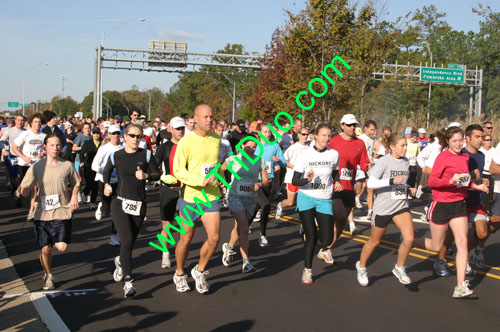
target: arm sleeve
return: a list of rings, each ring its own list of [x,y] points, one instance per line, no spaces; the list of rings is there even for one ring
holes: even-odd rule
[[[115,167],[112,162],[112,157],[114,157],[114,151],[109,157],[103,171],[103,182],[106,183],[110,183],[111,178],[111,174],[113,170]]]
[[[179,181],[187,185],[192,186],[203,186],[203,177],[190,173],[187,168],[187,161],[188,157],[187,144],[189,142],[181,140],[177,145],[176,152],[174,156],[173,167],[173,172]]]
[[[381,188],[390,186],[390,180],[389,178],[379,179],[373,176],[369,176],[368,182],[367,183],[367,187],[370,189],[379,189]]]
[[[23,144],[24,144],[25,138],[27,134],[27,131],[23,131],[22,133],[18,135],[14,141],[14,144],[20,149]]]
[[[161,167],[161,165],[165,156],[165,150],[166,144],[161,144],[156,150],[155,157],[156,165],[159,167]]]
[[[294,172],[292,179],[292,184],[295,186],[302,186],[310,182],[308,180],[307,178],[302,178],[304,173],[295,171]]]
[[[148,164],[148,180],[151,181],[156,181],[160,179],[160,171],[157,165],[155,158],[151,158]]]

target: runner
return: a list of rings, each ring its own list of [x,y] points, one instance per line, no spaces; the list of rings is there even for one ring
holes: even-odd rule
[[[113,192],[111,183],[112,172],[116,168],[118,182],[116,191],[118,196],[111,201],[111,214],[121,242],[120,251],[120,256],[115,257],[115,269],[113,276],[116,282],[124,281],[124,297],[130,297],[136,294],[131,273],[131,260],[133,247],[146,214],[146,202],[145,183],[147,179],[155,181],[161,177],[154,158],[151,158],[151,151],[138,148],[139,142],[142,136],[142,127],[135,124],[130,124],[126,127],[124,138],[126,143],[125,148],[111,153],[103,172],[104,192],[105,196],[111,196]]]
[[[40,261],[45,273],[43,286],[43,290],[51,290],[55,288],[52,272],[52,248],[54,247],[60,252],[66,252],[71,239],[72,212],[78,208],[78,197],[80,180],[71,162],[65,160],[59,157],[62,145],[56,133],[52,133],[44,137],[43,146],[48,156],[28,169],[19,188],[23,196],[27,197],[34,188],[38,188],[36,208],[34,212],[34,230],[40,250]]]
[[[73,142],[72,151],[76,153],[74,162],[75,168],[81,179],[82,179],[82,175],[81,175],[83,168],[80,167],[81,161],[80,151],[85,143],[87,141],[91,139],[90,132],[91,134],[91,125],[88,123],[83,123],[81,128],[81,132],[77,136]],[[87,197],[80,194],[82,204],[87,204]]]
[[[338,180],[339,153],[328,147],[332,131],[329,125],[325,123],[320,123],[315,130],[315,145],[305,150],[295,164],[292,184],[300,187],[297,197],[297,208],[305,233],[304,256],[305,267],[302,274],[302,284],[312,284],[313,280],[312,269],[312,262],[317,241],[317,232],[315,219],[319,227],[320,246],[323,248],[319,251],[326,251],[327,245],[331,243],[333,238],[333,226],[334,222],[331,197],[333,191],[337,192],[342,191],[342,186]]]
[[[196,288],[199,293],[206,293],[210,289],[205,277],[209,272],[205,270],[208,262],[215,251],[219,240],[220,220],[220,205],[219,200],[220,192],[215,177],[205,178],[217,165],[220,146],[220,137],[211,131],[214,119],[211,107],[205,104],[200,104],[195,108],[194,115],[197,125],[195,129],[179,141],[174,158],[173,167],[173,173],[183,184],[180,197],[177,202],[176,208],[179,212],[179,216],[184,219],[190,218],[194,223],[201,215],[192,211],[196,209],[204,211],[201,220],[207,234],[207,239],[201,247],[199,262],[190,272],[196,283]],[[190,290],[187,280],[187,276],[184,272],[184,265],[192,239],[194,235],[195,226],[186,228],[186,233],[181,235],[176,247],[176,272],[173,279],[178,292],[185,292]],[[199,203],[202,198],[204,202]]]
[[[167,238],[167,233],[166,231],[167,225],[173,223],[175,215],[177,201],[179,197],[180,183],[177,179],[173,177],[172,167],[175,153],[177,148],[177,144],[184,135],[185,123],[183,119],[179,117],[175,117],[170,120],[171,134],[172,134],[171,139],[160,145],[159,145],[155,156],[157,165],[161,168],[163,164],[163,174],[160,179],[160,187],[159,191],[160,195],[160,214],[162,222],[162,228],[161,235]],[[161,268],[171,268],[170,251],[162,252]],[[167,242],[167,249],[169,245]]]
[[[95,210],[97,206],[96,205],[96,201],[98,192],[98,188],[96,180],[96,172],[92,170],[92,163],[94,159],[99,147],[101,143],[101,132],[99,127],[94,127],[91,131],[91,139],[84,143],[80,152],[81,158],[81,164],[79,164],[83,167],[85,182],[85,188],[82,194],[86,197],[86,201],[90,203],[89,210]]]
[[[374,140],[377,135],[377,131],[378,131],[376,122],[372,120],[367,120],[364,125],[364,133],[357,138],[361,139],[364,143],[370,163],[370,165],[374,165]],[[357,185],[361,185],[360,191],[356,190],[355,203],[358,208],[361,204],[360,197],[365,189],[367,193],[366,196],[367,208],[368,206],[367,218],[371,219],[373,213],[374,195],[374,191],[366,186],[367,183],[365,174],[358,165],[358,170],[357,168],[356,175],[361,172],[360,176],[364,176],[358,180],[358,176],[356,176]],[[349,227],[352,234],[358,233],[356,232],[358,231],[354,223],[349,223]]]
[[[240,154],[236,156],[230,156],[222,166],[223,171],[230,168],[233,175],[228,196],[228,207],[235,219],[235,224],[232,230],[229,243],[224,243],[222,247],[223,255],[222,260],[223,266],[229,266],[232,256],[237,253],[233,249],[239,240],[240,246],[240,252],[243,258],[242,269],[242,273],[246,273],[255,271],[255,267],[249,262],[249,238],[248,240],[249,228],[257,202],[257,192],[262,186],[267,187],[268,181],[266,166],[263,158],[252,164]],[[257,146],[255,142],[251,140],[246,140],[242,146],[247,155],[253,159]],[[237,157],[245,164],[246,168],[236,161]],[[260,176],[263,181],[258,181]]]
[[[402,284],[409,284],[412,280],[406,275],[405,264],[413,243],[414,235],[413,222],[407,197],[408,181],[410,173],[409,162],[406,157],[407,141],[403,135],[396,133],[382,139],[386,149],[390,150],[390,154],[381,157],[368,173],[368,187],[377,190],[374,205],[374,212],[371,222],[372,226],[370,238],[364,245],[361,252],[360,260],[356,262],[357,278],[359,283],[363,286],[367,286],[369,282],[366,268],[367,262],[375,249],[379,244],[391,219],[400,231],[403,239],[399,247],[397,261],[392,272]],[[415,188],[411,188],[411,195],[415,194]]]
[[[329,147],[335,150],[339,153],[339,170],[340,182],[344,191],[337,191],[333,193],[332,200],[335,221],[333,242],[326,249],[319,252],[317,257],[324,260],[327,264],[333,264],[334,260],[331,249],[340,236],[345,226],[348,216],[355,204],[354,182],[355,182],[357,166],[359,165],[365,173],[370,165],[364,142],[355,136],[355,129],[358,122],[353,114],[347,114],[342,117],[341,121],[342,134],[335,136],[330,140]]]
[[[110,180],[110,184],[112,188],[112,196],[108,196],[104,195],[104,184],[103,173],[109,157],[111,154],[124,148],[124,146],[120,141],[120,137],[121,131],[120,127],[116,125],[111,125],[108,130],[108,134],[99,148],[95,157],[92,163],[92,170],[96,172],[95,181],[96,179],[101,202],[98,205],[95,214],[96,220],[101,220],[103,216],[110,216],[110,211],[111,203],[113,196],[116,196],[117,183],[116,172],[111,175],[113,175]],[[109,242],[109,245],[116,246],[120,245],[115,226],[113,222],[111,224],[111,234]]]
[[[430,222],[431,238],[415,238],[414,245],[419,248],[435,251],[439,251],[443,246],[448,225],[451,227],[454,236],[457,249],[456,261],[457,283],[452,298],[464,298],[472,296],[473,291],[469,289],[469,282],[465,278],[465,272],[468,258],[467,243],[467,235],[468,225],[465,199],[468,187],[487,192],[487,188],[484,184],[478,185],[471,181],[468,166],[469,155],[462,152],[464,133],[459,127],[454,126],[447,129],[444,137],[439,139],[442,148],[448,148],[437,157],[428,182],[429,186],[432,187],[433,201],[427,215]]]
[[[1,139],[5,146],[3,153],[4,161],[7,167],[9,177],[11,186],[11,193],[16,195],[16,204],[18,207],[21,206],[21,201],[17,189],[19,185],[18,157],[14,152],[12,148],[14,144],[15,139],[24,131],[24,117],[21,115],[17,115],[14,121],[15,126],[7,129],[3,129],[2,132],[3,133]]]
[[[291,206],[295,203],[296,197],[299,190],[299,187],[292,185],[293,169],[297,161],[304,156],[301,154],[310,147],[306,144],[309,134],[309,130],[304,127],[300,129],[300,133],[298,136],[298,141],[291,146],[285,151],[284,156],[287,164],[286,175],[284,181],[286,185],[287,191],[287,198],[279,203],[278,203],[276,211],[275,219],[278,221],[281,217],[283,208]]]
[[[483,134],[482,146],[479,150],[485,155],[485,164],[483,172],[483,177],[489,180],[489,194],[483,194],[483,203],[486,208],[487,214],[491,216],[491,202],[493,201],[494,185],[494,180],[489,170],[492,161],[495,154],[496,148],[493,147],[493,140],[492,136],[488,134]]]

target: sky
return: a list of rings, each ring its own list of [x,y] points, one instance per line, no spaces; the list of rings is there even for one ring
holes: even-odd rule
[[[145,18],[144,22],[134,20],[107,34],[104,43],[105,47],[148,49],[148,39],[183,40],[188,43],[188,51],[213,53],[222,48],[228,43],[244,44],[245,51],[263,53],[276,28],[283,25],[285,21],[284,8],[297,13],[306,6],[304,0],[241,0],[223,1],[219,0],[201,1],[143,0],[139,1],[123,0],[87,0],[83,1],[67,0],[0,0],[0,39],[1,43],[0,62],[0,110],[7,110],[7,102],[12,101],[22,102],[24,80],[25,94],[25,103],[40,101],[49,101],[56,95],[62,96],[62,83],[61,76],[65,76],[65,96],[70,96],[79,103],[93,90],[95,49],[101,42],[102,33],[129,19]],[[456,30],[479,32],[479,17],[471,11],[480,2],[473,0],[381,0],[386,9],[386,19],[394,20],[412,10],[433,4],[441,11],[447,13],[446,21]],[[141,91],[157,87],[167,92],[178,79],[178,73],[152,73],[117,70],[103,70],[103,90],[125,91],[136,85]],[[500,5],[491,0],[482,0],[496,11],[500,10]]]

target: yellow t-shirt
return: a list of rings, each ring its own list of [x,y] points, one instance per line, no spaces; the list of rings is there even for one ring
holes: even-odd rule
[[[420,151],[420,145],[418,141],[417,141],[414,143],[412,143],[408,138],[407,141],[407,149],[406,156],[409,160],[410,166],[416,166],[417,164],[416,158]]]
[[[197,135],[193,130],[178,142],[173,161],[173,175],[183,184],[182,197],[186,202],[194,203],[194,197],[198,197],[201,200],[205,200],[201,192],[203,188],[207,196],[210,201],[216,200],[216,197],[220,197],[220,193],[217,182],[212,185],[202,186],[204,178],[212,169],[218,165],[218,158],[221,141],[221,137],[211,131],[204,137]]]

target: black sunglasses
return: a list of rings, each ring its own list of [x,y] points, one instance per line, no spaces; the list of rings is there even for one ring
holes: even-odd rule
[[[110,135],[118,135],[121,133],[119,132],[112,132],[114,133],[110,133]]]
[[[492,127],[484,127],[489,130],[494,128]]]
[[[492,139],[486,139],[483,141],[492,141]]]
[[[141,134],[127,134],[128,136],[134,139],[140,138],[138,139],[142,138],[142,135]]]
[[[304,136],[308,136],[310,134],[308,133],[301,133],[300,135]]]
[[[345,126],[351,127],[355,127],[357,125],[355,123],[351,124],[346,124],[344,123]]]

